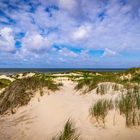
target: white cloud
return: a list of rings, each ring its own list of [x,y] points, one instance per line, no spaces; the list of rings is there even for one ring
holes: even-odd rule
[[[122,51],[121,49],[124,43],[128,44],[126,48],[130,50],[132,49],[139,48],[138,44],[140,43],[139,36],[140,33],[138,29],[140,28],[139,19],[133,19],[132,14],[132,7],[130,4],[124,5],[118,3],[117,0],[109,1],[107,5],[103,4],[103,2],[96,1],[82,0],[56,0],[44,3],[46,2],[41,1],[42,5],[38,6],[34,13],[28,12],[27,8],[18,11],[11,12],[9,16],[13,18],[18,21],[16,26],[11,28],[15,31],[22,31],[37,32],[39,35],[43,30],[46,34],[49,32],[48,38],[52,43],[57,44],[69,44],[80,45],[80,47],[92,49],[103,49],[108,48],[115,51]],[[45,6],[50,4],[55,5],[59,7],[59,10],[55,10],[51,7],[50,13],[45,11]],[[99,13],[105,14],[102,21],[98,18]],[[57,29],[57,31],[53,31],[52,29]],[[71,14],[71,10],[73,13],[75,14]],[[51,17],[50,15],[51,12]]]
[[[105,50],[103,54],[103,56],[110,57],[111,56],[115,56],[117,53],[116,52],[111,50],[107,48],[105,48]]]
[[[61,48],[63,49],[59,50],[60,55],[66,57],[77,57],[79,55],[75,53],[74,52],[69,50],[70,49],[65,48]]]
[[[0,50],[3,51],[7,52],[11,52],[15,50],[15,42],[12,29],[7,27],[3,28],[0,30]]]
[[[75,41],[85,41],[85,39],[87,39],[90,35],[91,27],[88,25],[83,25],[79,27],[72,33],[72,39]]]
[[[66,9],[71,10],[75,7],[76,7],[77,4],[75,0],[59,0],[59,3],[60,7]]]
[[[45,51],[49,49],[50,47],[50,43],[47,37],[44,37],[37,33],[27,33],[23,39],[22,42],[22,49],[32,51],[40,51],[45,50]]]
[[[9,19],[5,17],[0,17],[0,20],[4,22],[8,22],[10,18],[16,21],[14,24],[0,24],[1,31],[0,42],[0,50],[5,52],[10,51],[17,51],[16,53],[20,57],[27,56],[23,58],[28,60],[29,57],[32,56],[36,59],[45,60],[50,58],[55,61],[55,56],[59,57],[61,56],[69,61],[67,56],[72,57],[77,57],[79,58],[72,62],[81,61],[81,62],[85,60],[86,63],[91,62],[90,59],[89,52],[84,52],[84,51],[79,54],[70,50],[70,46],[81,48],[84,50],[104,50],[104,56],[114,56],[119,59],[118,54],[122,54],[126,51],[130,53],[132,52],[140,53],[140,29],[140,15],[139,0],[128,0],[128,3],[124,4],[118,2],[118,0],[109,0],[108,2],[96,0],[50,0],[44,1],[46,0],[31,1],[31,5],[27,5],[30,0],[27,3],[20,1],[17,6],[16,0],[10,2],[13,6],[16,5],[17,9],[8,9],[7,3],[0,4],[0,9],[6,14]],[[18,40],[21,40],[22,47],[15,50],[15,46],[14,33],[24,32],[26,34],[24,38]],[[56,49],[56,52],[49,47],[53,44],[62,45],[61,50]],[[108,57],[101,57],[103,62]],[[49,55],[44,54],[43,56],[43,52],[49,52]],[[30,9],[34,9],[33,11]],[[5,25],[5,29],[3,28]]]

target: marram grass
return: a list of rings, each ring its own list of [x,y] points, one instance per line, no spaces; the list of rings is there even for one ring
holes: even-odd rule
[[[58,84],[54,82],[54,80],[52,78],[46,77],[43,75],[40,76],[36,75],[38,76],[29,77],[21,79],[18,79],[13,82],[6,88],[4,92],[0,94],[0,114],[2,114],[9,110],[11,110],[12,113],[14,113],[14,108],[22,106],[28,104],[28,103],[35,94],[35,91],[39,90],[41,91],[40,93],[42,96],[42,91],[43,87],[47,87],[49,90],[54,91],[58,90],[61,85]]]
[[[90,107],[89,112],[90,116],[95,118],[97,122],[102,121],[105,125],[105,118],[108,113],[108,111],[112,109],[113,107],[113,105],[112,100],[103,99],[99,99],[101,100],[98,100],[95,104]]]
[[[122,96],[120,100],[118,100],[117,105],[118,108],[120,112],[120,114],[125,116],[126,122],[126,126],[133,126],[140,125],[140,88],[139,86],[135,86],[134,88],[128,90],[127,92],[128,93],[124,95],[123,93]]]
[[[51,139],[54,140],[79,140],[79,134],[76,133],[76,129],[75,129],[71,120],[69,119],[66,123],[62,132],[59,133],[61,134],[59,134],[53,138]]]
[[[75,90],[80,90],[84,89],[83,93],[86,93],[91,91],[96,88],[97,88],[99,83],[108,82],[113,82],[111,83],[121,84],[125,86],[129,84],[139,84],[140,82],[140,68],[133,68],[135,69],[131,69],[124,72],[107,72],[95,74],[94,72],[93,74],[89,72],[90,73],[84,73],[86,72],[81,73],[82,75],[80,79],[75,80],[77,83],[75,87]],[[118,89],[117,84],[114,88],[115,90],[119,90]],[[129,74],[131,77],[130,79],[126,77],[128,77]],[[101,93],[105,94],[102,92],[101,92]]]
[[[103,122],[104,125],[105,123],[105,118],[107,115],[109,110],[114,109],[118,110],[120,113],[121,116],[122,114],[125,118],[127,128],[128,127],[135,126],[139,126],[140,124],[140,86],[136,85],[138,86],[133,86],[128,88],[126,93],[122,93],[122,96],[114,102],[110,101],[112,100],[102,99],[98,100],[95,104],[90,107],[89,112],[89,113],[91,117],[96,119],[97,122]]]

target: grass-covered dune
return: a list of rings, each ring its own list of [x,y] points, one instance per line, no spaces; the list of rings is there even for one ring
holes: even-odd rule
[[[83,77],[82,75],[80,79],[75,79],[76,83],[75,90],[79,90],[84,94],[85,94],[95,89],[96,93],[96,94],[100,94],[101,96],[106,94],[110,92],[114,94],[118,92],[121,93],[121,97],[116,98],[116,99],[117,100],[113,101],[107,99],[103,99],[99,100],[95,104],[91,106],[89,110],[90,110],[89,113],[91,117],[96,119],[97,122],[103,122],[104,125],[105,123],[105,118],[110,110],[114,109],[121,114],[119,115],[125,116],[126,126],[135,126],[140,125],[140,68],[134,68],[126,71],[120,72],[109,72],[94,74],[96,73],[91,73],[83,72]]]
[[[140,87],[136,86],[134,86],[134,87],[127,90],[126,93],[122,93],[121,97],[118,98],[114,101],[108,99],[104,99],[98,100],[95,104],[90,107],[89,112],[89,113],[91,117],[96,119],[97,122],[102,122],[105,126],[105,118],[110,110],[115,109],[121,115],[125,117],[125,120],[126,126],[130,127],[131,126],[139,126],[140,124]]]
[[[87,72],[83,72],[80,78],[75,78],[74,82],[75,80],[77,83],[77,85],[75,87],[76,90],[80,90],[84,89],[83,93],[86,93],[93,90],[93,89],[97,88],[99,83],[108,82],[116,83],[117,84],[121,84],[125,86],[125,87],[129,87],[131,85],[135,84],[139,85],[140,83],[140,68],[132,68],[134,69],[130,69],[126,71],[120,72],[105,72],[97,73]]]
[[[6,111],[10,109],[13,113],[13,109],[20,106],[25,105],[29,102],[34,95],[35,91],[39,90],[41,95],[43,94],[42,90],[45,86],[46,87],[50,90],[54,91],[59,89],[59,86],[61,86],[61,84],[57,84],[54,79],[59,77],[59,75],[47,74],[35,73],[31,76],[27,77],[32,73],[22,73],[22,78],[18,75],[13,82],[7,79],[0,79],[0,88],[5,88],[4,93],[3,91],[0,95],[0,114],[2,114]],[[66,77],[77,83],[75,87],[76,90],[80,90],[84,89],[83,93],[86,93],[96,88],[97,88],[97,93],[105,94],[104,90],[106,85],[100,85],[100,83],[110,82],[115,83],[113,86],[114,90],[120,89],[119,88],[118,84],[123,85],[126,87],[124,88],[129,88],[133,86],[134,85],[139,85],[140,81],[140,68],[134,68],[126,71],[120,72],[102,72],[98,73],[96,72],[78,71],[70,73],[66,75],[61,75],[61,77]]]
[[[10,109],[13,113],[14,108],[24,105],[28,104],[28,103],[34,95],[35,91],[39,90],[41,95],[43,94],[43,93],[42,89],[47,86],[48,90],[54,91],[58,90],[61,85],[61,84],[56,83],[54,79],[59,77],[60,76],[61,78],[64,77],[69,79],[77,83],[75,87],[76,90],[80,90],[84,89],[83,93],[86,93],[96,88],[98,94],[104,94],[105,92],[106,85],[101,85],[100,83],[110,82],[114,83],[113,88],[114,90],[118,90],[120,86],[117,84],[123,85],[126,87],[124,88],[129,88],[136,84],[137,85],[139,85],[140,81],[140,68],[134,68],[126,71],[120,72],[102,72],[98,73],[96,72],[78,71],[70,73],[65,75],[65,74],[58,75],[52,74],[31,73],[29,73],[29,72],[18,75],[15,76],[15,79],[12,83],[10,80],[6,79],[0,79],[0,88],[5,88],[5,89],[0,95],[0,114],[2,114],[8,110]]]
[[[53,79],[52,77],[47,77],[43,74],[39,74],[41,75],[37,75],[30,77],[19,79],[17,79],[9,84],[9,82],[2,79],[3,85],[8,85],[4,91],[0,94],[0,114],[2,114],[8,110],[11,110],[12,113],[14,113],[14,108],[19,107],[23,105],[29,104],[28,103],[35,94],[35,91],[39,90],[41,96],[43,93],[43,91],[42,91],[44,87],[47,87],[48,90],[55,91],[60,89],[58,88],[62,85],[61,84],[57,84]]]
[[[140,134],[139,132],[140,124],[140,72],[138,68],[136,69],[132,69],[120,72],[94,72],[80,71],[65,73],[46,74],[38,73],[22,73],[12,77],[14,80],[5,85],[0,92],[0,135],[0,139],[5,139],[6,136],[12,139],[22,139],[24,131],[24,138],[27,139],[45,139],[44,138],[52,140],[76,140],[80,139],[87,140],[95,139],[99,140],[101,139],[110,140],[114,139],[119,140],[131,140],[132,138],[139,140]],[[4,115],[9,112],[16,113],[13,115]],[[56,94],[47,94],[55,91]],[[25,106],[16,111],[20,106]],[[74,123],[70,120],[74,120]]]

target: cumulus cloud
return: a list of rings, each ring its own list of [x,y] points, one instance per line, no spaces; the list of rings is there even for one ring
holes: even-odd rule
[[[2,51],[11,52],[15,50],[15,41],[13,36],[13,32],[11,28],[5,27],[6,28],[2,28],[0,31],[0,50]]]
[[[90,36],[91,28],[89,25],[83,25],[77,28],[76,29],[72,34],[72,39],[77,42],[84,41]]]
[[[22,49],[25,49],[31,51],[45,51],[49,49],[50,47],[50,43],[47,37],[44,37],[37,33],[27,33],[23,39],[22,40]]]

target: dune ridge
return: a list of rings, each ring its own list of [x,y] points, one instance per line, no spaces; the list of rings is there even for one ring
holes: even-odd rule
[[[122,92],[124,92],[124,95],[128,93],[124,90],[125,85],[118,84],[111,82],[107,82],[99,83],[96,88],[90,90],[84,94],[83,93],[87,87],[83,87],[79,90],[76,90],[77,83],[72,76],[64,76],[60,77],[53,78],[56,83],[61,82],[61,86],[59,90],[53,91],[46,89],[48,88],[43,88],[43,95],[40,95],[39,90],[35,91],[34,95],[28,104],[20,107],[18,109],[14,114],[6,114],[0,116],[0,140],[27,140],[31,139],[36,140],[53,140],[54,136],[59,136],[63,131],[65,125],[68,120],[71,120],[75,131],[74,132],[79,136],[78,139],[83,140],[98,140],[102,139],[109,140],[130,140],[132,139],[139,140],[140,134],[140,129],[139,125],[137,125],[126,127],[126,119],[124,114],[120,114],[119,110],[115,108],[108,110],[106,114],[104,124],[101,120],[97,121],[96,116],[92,117],[90,114],[90,108],[95,105],[98,101],[103,99],[106,100],[111,100],[114,102],[122,96]]]

